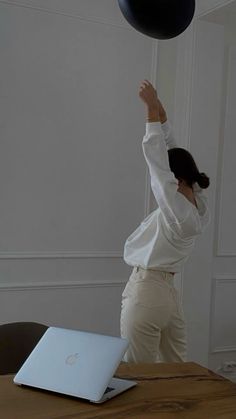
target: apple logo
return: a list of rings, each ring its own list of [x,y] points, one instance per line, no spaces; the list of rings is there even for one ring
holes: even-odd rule
[[[77,353],[73,354],[72,354],[67,357],[65,363],[68,365],[72,366],[77,362],[79,354]]]

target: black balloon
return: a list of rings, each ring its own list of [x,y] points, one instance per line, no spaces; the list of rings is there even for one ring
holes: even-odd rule
[[[184,31],[190,24],[194,15],[195,7],[195,0],[118,0],[119,6],[126,20],[138,31],[148,36],[159,39],[168,39],[176,37]]]

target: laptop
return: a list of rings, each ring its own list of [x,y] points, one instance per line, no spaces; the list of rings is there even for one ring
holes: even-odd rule
[[[85,399],[95,403],[101,403],[129,389],[137,384],[137,382],[115,378],[113,376],[122,359],[122,358],[128,347],[128,342],[126,339],[81,331],[54,327],[49,327],[18,372],[13,380],[15,384],[28,386]]]

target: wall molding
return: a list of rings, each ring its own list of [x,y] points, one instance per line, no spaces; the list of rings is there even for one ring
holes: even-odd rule
[[[63,289],[70,290],[81,288],[93,288],[120,287],[125,285],[127,281],[126,279],[122,280],[116,280],[112,281],[104,280],[100,282],[91,281],[91,280],[87,281],[59,282],[46,282],[24,283],[11,283],[13,284],[5,283],[0,283],[0,292],[17,291],[35,291],[54,290],[58,290]]]
[[[0,260],[11,259],[16,259],[14,260],[23,259],[58,259],[58,258],[62,259],[69,258],[67,259],[94,258],[123,258],[123,252],[121,251],[63,251],[37,251],[29,252],[31,251],[14,252],[8,251],[10,252],[0,252]]]
[[[175,91],[174,120],[173,126],[177,138],[181,139],[181,146],[189,148],[190,144],[191,121],[192,101],[192,93],[193,91],[192,86],[195,66],[194,65],[196,41],[196,24],[194,21],[191,27],[178,41],[177,48],[178,49],[177,58],[176,84]]]
[[[207,0],[198,0],[196,13],[195,17],[198,18],[202,17],[218,9],[228,5],[234,1],[235,0],[208,0],[208,2],[205,1]]]
[[[211,350],[211,354],[221,353],[230,352],[236,351],[236,346],[225,346],[221,347],[215,347]]]
[[[236,253],[232,252],[233,253],[219,250],[219,248],[217,248],[217,250],[216,257],[223,258],[223,257],[227,257],[231,258],[232,256],[232,258],[236,257]],[[217,244],[218,246],[218,242],[217,240]]]
[[[113,21],[106,20],[100,17],[96,16],[86,16],[75,13],[70,12],[62,11],[58,9],[53,9],[31,5],[23,0],[18,0],[17,2],[13,0],[0,0],[0,4],[9,6],[25,8],[34,10],[40,12],[51,14],[59,15],[74,19],[81,20],[93,23],[102,24],[113,26],[128,30],[133,32],[133,28],[129,25],[126,25],[126,23],[122,24],[123,23],[117,23]],[[198,0],[194,19],[200,18],[218,9],[228,5],[235,0],[208,0],[208,4],[206,6],[206,1],[204,0],[200,3],[200,0]]]
[[[213,323],[213,319],[215,310],[216,294],[216,288],[223,285],[224,286],[228,284],[236,283],[236,273],[234,274],[230,274],[224,273],[220,275],[215,275],[212,279],[212,290],[211,294],[212,296],[210,314],[210,325],[211,323],[210,332],[210,354],[222,353],[236,351],[236,345],[226,346],[228,345],[222,346],[217,346],[213,344],[214,340],[215,324]]]
[[[48,251],[45,250],[41,251],[31,251],[27,249],[23,251],[16,251],[12,250],[6,251],[0,251],[0,260],[11,260],[34,259],[62,259],[105,258],[103,259],[112,258],[123,258],[123,249],[116,250],[93,250],[95,251],[85,250],[81,251],[77,250],[60,250],[58,251],[53,249]],[[117,24],[109,21],[109,17],[107,20],[94,16],[89,16],[87,17],[76,13],[64,12],[56,8],[52,10],[49,8],[40,7],[35,5],[31,5],[29,1],[20,0],[16,1],[12,0],[0,0],[0,6],[2,5],[10,7],[15,7],[34,10],[45,13],[55,14],[92,23],[96,23],[108,25],[128,30],[132,33],[133,29],[130,25],[125,26],[118,23]],[[150,58],[150,78],[155,84],[158,62],[158,41],[154,40],[152,42],[152,50]],[[151,203],[152,199],[149,175],[146,169],[146,174],[144,196],[144,218],[151,212]]]
[[[29,9],[39,12],[49,14],[63,16],[68,18],[73,19],[84,21],[91,23],[106,25],[110,26],[124,29],[129,31],[133,31],[133,29],[130,25],[126,25],[125,21],[124,24],[113,21],[107,20],[103,18],[96,16],[89,16],[81,15],[75,12],[74,13],[70,12],[62,11],[58,9],[53,9],[42,7],[31,5],[27,3],[26,3],[22,0],[17,1],[17,2],[12,0],[8,1],[9,0],[0,0],[0,4],[7,6],[22,8]]]
[[[226,283],[227,281],[229,282],[236,281],[236,272],[235,274],[221,273],[223,274],[214,275],[213,281],[215,281],[217,283]]]
[[[225,155],[225,140],[222,145],[221,154],[221,164],[219,168],[221,176],[218,180],[220,183],[218,198],[218,206],[219,210],[218,215],[218,225],[216,237],[216,257],[236,257],[236,251],[224,251],[221,245],[220,240],[220,233],[223,229],[222,222],[222,215],[224,202],[223,201],[223,183],[225,163],[226,162]],[[227,66],[226,77],[226,88],[225,111],[226,116],[228,109],[230,109],[229,102],[230,82],[232,73],[231,66],[232,61],[236,59],[236,50],[235,45],[229,49],[228,54],[228,58],[226,61]],[[225,138],[226,126],[226,119],[225,117],[222,136]]]
[[[153,40],[152,43],[152,53],[151,60],[150,79],[151,83],[155,86],[156,86],[157,82],[158,60],[158,49],[159,43],[157,40]],[[145,217],[153,210],[152,205],[152,196],[150,178],[149,171],[147,167],[146,168],[146,172],[145,177],[146,175],[145,182],[145,196],[144,217]]]
[[[223,179],[224,169],[225,141],[221,141],[220,144],[221,149],[219,151],[218,162],[218,166],[217,164],[218,170],[217,183],[219,184],[219,188],[216,192],[215,219],[214,229],[215,233],[215,244],[214,248],[216,257],[220,257],[229,256],[228,251],[226,255],[221,249],[220,242],[220,231],[222,231],[222,218],[223,196]],[[225,117],[227,105],[228,88],[229,80],[228,81],[229,71],[228,67],[229,63],[229,57],[228,55],[227,64],[227,68],[223,80],[224,87],[223,92],[224,96],[221,101],[225,103],[223,116],[224,120],[220,128],[220,134],[224,139],[225,131],[225,127],[226,121]]]

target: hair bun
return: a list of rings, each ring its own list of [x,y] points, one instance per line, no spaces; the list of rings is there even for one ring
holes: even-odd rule
[[[210,184],[210,180],[208,176],[204,173],[199,173],[196,181],[201,188],[204,189],[208,188]]]

